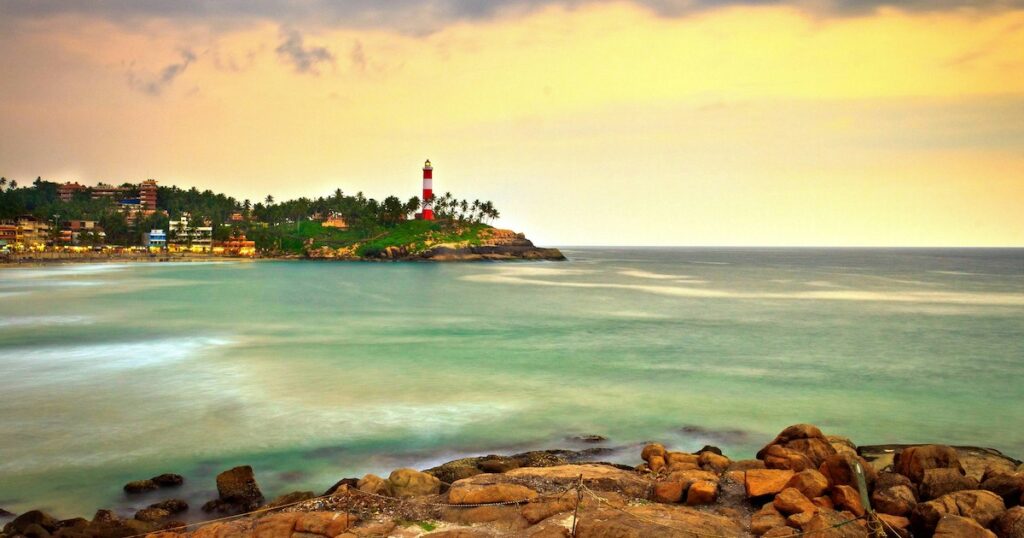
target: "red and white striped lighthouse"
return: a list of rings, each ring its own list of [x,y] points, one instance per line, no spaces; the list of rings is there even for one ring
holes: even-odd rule
[[[429,158],[425,163],[423,169],[423,184],[422,207],[422,216],[423,220],[434,220],[433,205],[432,182],[432,166]]]

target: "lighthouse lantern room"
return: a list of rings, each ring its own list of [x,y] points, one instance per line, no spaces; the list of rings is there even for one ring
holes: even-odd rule
[[[425,163],[423,169],[423,180],[422,211],[422,216],[423,220],[434,220],[432,185],[432,166],[429,158]]]

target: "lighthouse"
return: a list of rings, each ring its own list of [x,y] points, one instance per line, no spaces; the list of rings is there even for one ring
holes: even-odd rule
[[[429,158],[425,163],[423,169],[423,184],[422,207],[422,216],[423,220],[434,220],[433,205],[432,182],[432,166]]]

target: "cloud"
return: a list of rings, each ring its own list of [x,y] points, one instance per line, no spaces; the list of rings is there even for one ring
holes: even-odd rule
[[[319,74],[316,68],[319,63],[334,63],[334,56],[326,47],[304,46],[304,39],[301,33],[296,30],[282,28],[281,32],[283,41],[275,50],[280,57],[287,63],[291,64],[297,72],[302,73]]]
[[[349,57],[352,66],[359,71],[365,71],[367,67],[367,59],[361,42],[357,40],[350,51]]]
[[[195,53],[188,49],[181,49],[179,52],[181,56],[180,62],[170,64],[163,68],[157,75],[150,77],[140,77],[136,75],[133,69],[129,69],[128,76],[129,84],[134,88],[147,94],[154,96],[158,96],[178,78],[187,68],[192,63],[197,59]]]
[[[97,2],[74,0],[4,0],[0,5],[0,21],[10,21],[26,17],[42,17],[58,15],[89,15],[124,22],[135,22],[138,18],[188,19],[244,24],[253,20],[269,20],[281,24],[319,24],[331,27],[363,27],[386,28],[412,33],[432,32],[454,22],[485,19],[510,12],[524,12],[552,5],[570,8],[593,4],[612,3],[617,0],[391,0],[385,3],[375,0],[348,0],[342,3],[331,0],[226,0],[211,2],[204,0],[116,0]],[[807,10],[835,16],[858,15],[884,7],[915,11],[937,11],[953,9],[969,9],[978,10],[1024,8],[1024,0],[628,0],[663,16],[680,16],[716,8],[739,5],[790,5]]]

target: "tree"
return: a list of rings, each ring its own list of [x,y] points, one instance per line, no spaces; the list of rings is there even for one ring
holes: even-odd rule
[[[265,199],[266,204],[269,206],[273,204],[274,202],[274,198],[273,196],[268,194]]]
[[[0,177],[0,190],[4,190],[3,189],[6,185],[8,181],[6,177]]]
[[[13,180],[11,180],[10,183],[10,189],[13,190],[17,189],[18,188],[17,181]]]

